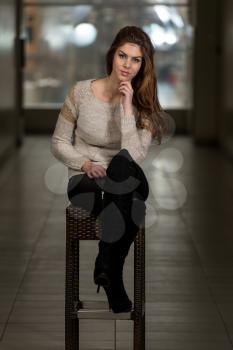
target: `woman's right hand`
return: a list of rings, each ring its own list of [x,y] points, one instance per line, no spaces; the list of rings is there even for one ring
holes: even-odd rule
[[[89,178],[97,178],[106,176],[106,171],[104,167],[100,165],[96,165],[92,162],[90,161],[86,161],[88,162],[85,162],[81,169],[82,170],[86,173]]]

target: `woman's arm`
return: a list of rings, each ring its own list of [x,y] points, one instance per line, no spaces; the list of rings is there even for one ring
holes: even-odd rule
[[[89,161],[89,159],[81,154],[73,147],[72,143],[74,130],[78,116],[78,107],[76,85],[74,85],[69,91],[65,99],[65,101],[60,111],[51,142],[51,151],[54,156],[60,161],[68,167],[77,170],[83,170],[81,169],[85,162]]]
[[[132,102],[133,94],[134,92],[130,81],[122,81],[120,84],[119,89],[122,95],[121,100],[120,109],[121,107],[120,115],[121,113],[121,148],[127,149],[130,154],[135,161],[140,164],[146,157],[152,138],[152,133],[145,128],[139,130],[136,126],[136,121],[135,116],[137,112],[136,108],[133,106]]]
[[[149,130],[145,129],[138,129],[136,126],[136,121],[134,115],[125,115],[123,111],[121,118],[121,136],[122,134],[121,143],[121,148],[126,148],[129,152],[134,160],[139,164],[143,162],[147,155],[149,147],[151,143],[152,138],[152,134]]]

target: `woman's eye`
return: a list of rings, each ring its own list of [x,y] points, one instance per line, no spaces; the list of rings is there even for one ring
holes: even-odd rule
[[[123,54],[119,54],[120,59],[121,58],[125,57],[125,55]],[[134,59],[136,62],[140,62],[140,60],[136,58]]]

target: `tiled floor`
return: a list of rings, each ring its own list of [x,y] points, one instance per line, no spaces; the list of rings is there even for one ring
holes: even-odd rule
[[[146,350],[233,350],[233,165],[226,160],[218,149],[195,147],[189,137],[173,137],[170,141],[160,146],[152,145],[143,167],[148,178],[150,186],[150,195],[147,201],[146,242]],[[57,162],[50,153],[50,137],[26,137],[23,147],[4,167],[0,174],[1,197],[0,208],[0,320],[0,350],[57,350],[64,349],[64,287],[65,265],[65,208],[68,203],[65,190],[67,182],[66,168]],[[114,348],[113,334],[115,321],[94,321],[82,320],[80,324],[80,350],[109,350]],[[92,278],[92,272],[97,249],[97,242],[86,241],[81,244],[81,296],[106,300],[103,290],[98,296]],[[117,349],[131,350],[132,346],[132,321],[117,321]],[[133,250],[131,249],[125,267],[125,282],[127,290],[132,298],[132,286]]]

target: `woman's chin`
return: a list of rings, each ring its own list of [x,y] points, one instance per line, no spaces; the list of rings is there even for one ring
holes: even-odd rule
[[[131,81],[131,78],[129,76],[125,76],[121,75],[119,76],[119,80],[124,81]]]

